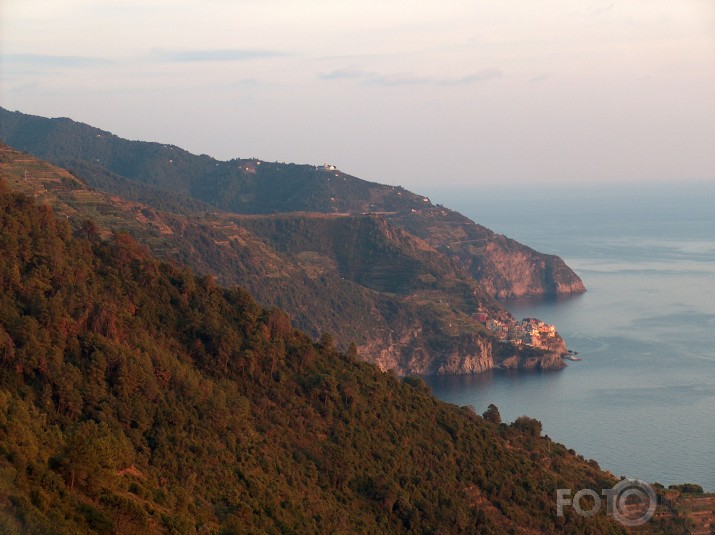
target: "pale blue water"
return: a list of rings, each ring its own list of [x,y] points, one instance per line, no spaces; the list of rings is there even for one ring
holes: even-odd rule
[[[544,432],[615,474],[663,483],[694,482],[715,492],[715,184],[684,183],[676,185],[591,186],[568,190],[558,187],[495,189],[487,191],[433,192],[432,200],[458,210],[478,222],[543,252],[558,254],[581,276],[589,292],[567,299],[506,302],[508,309],[518,318],[534,316],[555,324],[570,348],[580,352],[583,359],[560,372],[534,373],[497,372],[479,376],[427,378],[436,396],[458,405],[471,405],[481,414],[491,402],[498,406],[505,422],[525,414],[543,421]]]

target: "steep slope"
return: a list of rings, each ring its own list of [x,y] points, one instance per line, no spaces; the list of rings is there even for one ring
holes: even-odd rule
[[[240,284],[253,293],[264,306],[280,306],[294,317],[297,325],[317,338],[326,330],[337,335],[345,349],[350,341],[356,342],[361,357],[400,374],[473,373],[488,370],[496,366],[554,368],[564,366],[558,352],[526,351],[497,342],[468,316],[478,307],[497,319],[506,317],[508,313],[468,276],[419,238],[387,224],[383,216],[306,214],[266,216],[239,216],[217,211],[169,212],[89,189],[70,173],[6,146],[0,146],[0,169],[12,187],[54,207],[58,213],[80,225],[88,218],[95,221],[99,235],[107,238],[115,231],[127,232],[146,245],[160,257],[188,265],[202,273],[212,273],[223,284]]]
[[[564,518],[555,516],[555,488],[609,488],[616,479],[541,435],[539,422],[522,417],[512,427],[488,422],[472,411],[436,401],[421,380],[399,380],[334,349],[328,336],[318,345],[292,327],[285,313],[260,308],[243,289],[217,287],[212,280],[154,260],[145,248],[121,233],[104,242],[91,221],[74,230],[49,208],[11,191],[0,181],[0,532],[58,534],[132,533],[568,533],[620,533],[622,529],[603,513],[587,519],[567,507]]]
[[[336,170],[306,165],[264,162],[254,159],[238,159],[222,162],[205,155],[195,156],[175,146],[124,140],[108,132],[66,119],[48,119],[0,109],[0,138],[14,146],[72,170],[94,187],[163,208],[191,198],[231,212],[257,214],[304,211],[327,213],[351,213],[378,212],[394,216],[393,221],[426,240],[437,250],[448,253],[494,297],[521,297],[527,295],[553,295],[585,291],[582,281],[560,258],[539,253],[512,240],[493,235],[482,243],[484,229],[456,212],[447,211],[447,217],[436,217],[445,210],[434,207],[428,199],[401,188],[365,181]],[[161,191],[167,192],[169,199],[162,198]]]
[[[89,179],[99,169],[167,191],[195,198],[224,210],[242,213],[264,213],[302,211],[332,212],[339,211],[367,211],[373,206],[383,210],[402,210],[423,206],[423,198],[405,190],[382,186],[352,177],[336,170],[329,171],[313,166],[260,161],[255,159],[238,159],[222,162],[205,155],[197,156],[175,146],[156,143],[125,140],[105,131],[64,118],[50,119],[0,109],[0,140],[64,167],[82,169]]]
[[[461,214],[443,207],[430,207],[421,209],[418,214],[402,212],[390,215],[390,222],[425,240],[431,246],[446,256],[482,285],[483,289],[491,295],[502,299],[538,295],[559,295],[585,292],[586,287],[560,257],[541,253],[473,222]]]

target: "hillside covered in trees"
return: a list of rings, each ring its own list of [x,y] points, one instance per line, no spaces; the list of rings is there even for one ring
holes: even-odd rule
[[[606,517],[555,516],[554,488],[610,488],[615,478],[542,436],[537,421],[524,417],[509,427],[434,399],[421,379],[399,379],[355,358],[354,351],[340,354],[327,334],[317,343],[291,326],[289,317],[277,309],[263,310],[242,288],[220,288],[210,276],[196,277],[186,269],[161,263],[125,233],[103,240],[91,220],[76,228],[24,195],[11,192],[3,180],[0,191],[0,533],[307,533],[330,532],[393,533],[510,532],[618,533],[621,529]]]
[[[498,367],[563,368],[559,354],[501,344],[470,316],[478,310],[497,320],[509,315],[495,297],[584,291],[582,282],[558,257],[542,254],[478,225],[459,214],[401,188],[364,181],[335,170],[248,160],[220,161],[156,143],[128,141],[101,130],[66,119],[46,119],[0,109],[0,136],[72,170],[71,174],[14,150],[3,149],[1,165],[16,187],[53,206],[70,219],[95,219],[103,235],[119,230],[128,232],[160,258],[186,264],[199,273],[211,273],[223,285],[241,284],[265,307],[277,306],[289,312],[297,326],[315,337],[325,330],[336,333],[340,349],[355,341],[360,357],[403,375],[476,373]]]
[[[160,208],[186,212],[204,204],[230,213],[251,214],[270,214],[292,212],[336,213],[347,214],[380,213],[387,215],[390,225],[404,229],[426,240],[449,261],[453,262],[495,297],[520,297],[530,295],[557,295],[584,292],[585,288],[578,276],[557,256],[543,254],[497,234],[444,207],[433,205],[429,199],[402,188],[364,180],[332,167],[261,161],[255,158],[220,161],[206,155],[195,155],[175,146],[158,143],[125,140],[111,133],[65,118],[51,119],[0,109],[0,139],[11,145],[73,171],[91,186]]]
[[[339,348],[346,350],[350,342],[355,342],[361,358],[402,374],[474,373],[498,366],[545,368],[564,366],[558,353],[496,343],[494,337],[468,315],[478,308],[499,319],[509,316],[504,307],[422,240],[388,224],[381,215],[281,214],[266,216],[233,215],[221,212],[202,212],[184,216],[91,189],[73,174],[0,143],[0,171],[13,189],[28,194],[77,226],[89,217],[95,222],[99,235],[106,238],[117,232],[128,233],[158,256],[191,267],[195,272],[213,274],[222,285],[240,284],[267,308],[276,306],[289,312],[297,326],[315,338],[326,331],[336,334]]]

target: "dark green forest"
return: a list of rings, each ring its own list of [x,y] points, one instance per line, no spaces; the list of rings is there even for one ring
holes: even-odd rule
[[[107,533],[501,533],[531,531],[575,533],[618,533],[621,529],[605,516],[556,518],[554,494],[556,488],[608,488],[615,478],[540,434],[538,422],[522,419],[514,426],[486,420],[472,411],[435,400],[422,379],[402,379],[357,360],[353,350],[340,354],[328,333],[317,342],[292,328],[289,317],[277,309],[264,310],[240,287],[222,288],[210,278],[155,260],[144,247],[123,233],[102,240],[91,220],[75,228],[46,208],[0,183],[0,532],[58,534]]]

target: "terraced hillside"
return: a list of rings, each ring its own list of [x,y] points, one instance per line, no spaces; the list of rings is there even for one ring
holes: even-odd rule
[[[290,312],[296,324],[316,337],[331,331],[346,345],[355,341],[359,355],[385,369],[394,369],[399,373],[474,373],[507,363],[511,366],[562,367],[559,355],[522,350],[498,343],[468,316],[478,306],[498,318],[508,313],[470,278],[442,261],[442,257],[424,241],[386,224],[383,216],[361,215],[298,214],[278,216],[245,216],[216,211],[196,211],[189,214],[176,214],[110,194],[92,190],[73,174],[4,145],[0,150],[0,171],[11,187],[53,207],[58,213],[80,227],[86,219],[94,220],[99,237],[108,237],[117,232],[128,232],[161,257],[213,275],[223,284],[239,284],[255,294],[265,306],[278,306]],[[405,276],[405,270],[393,269],[398,265],[412,266],[412,278]],[[270,237],[283,235],[281,242]]]
[[[578,277],[559,257],[542,254],[512,240],[497,235],[453,211],[432,205],[429,199],[401,188],[362,180],[336,169],[249,159],[220,161],[205,155],[196,156],[175,146],[126,140],[105,131],[64,118],[50,119],[0,109],[0,139],[17,148],[28,151],[55,164],[72,170],[93,187],[178,213],[208,205],[229,212],[247,214],[268,214],[292,212],[349,213],[354,215],[368,212],[384,214],[389,224],[399,226],[428,242],[434,248],[454,260],[493,297],[522,297],[528,295],[551,295],[583,292],[586,288]]]

